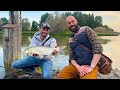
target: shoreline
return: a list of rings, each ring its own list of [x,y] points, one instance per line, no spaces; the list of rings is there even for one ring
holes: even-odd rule
[[[36,72],[23,72],[22,70],[18,70],[15,72],[10,74],[3,77],[3,79],[42,79],[41,74]],[[103,75],[99,73],[98,74],[98,78],[96,79],[120,79],[120,70],[116,68],[114,69],[112,69],[111,73],[107,74],[108,75]],[[56,79],[56,77],[60,70],[53,70],[53,78],[51,79]]]
[[[112,69],[111,73],[110,73],[106,75],[98,74],[98,79],[120,79],[120,70],[116,68],[114,69]]]

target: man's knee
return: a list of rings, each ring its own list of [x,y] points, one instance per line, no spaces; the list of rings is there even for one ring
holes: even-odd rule
[[[17,65],[15,61],[13,62],[12,63],[12,68],[17,68]]]
[[[20,64],[19,60],[15,60],[14,62],[13,60],[11,67],[12,65],[12,69],[13,68],[19,69],[20,68]]]

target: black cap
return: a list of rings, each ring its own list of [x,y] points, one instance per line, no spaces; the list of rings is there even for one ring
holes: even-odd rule
[[[46,22],[45,22],[41,24],[40,27],[41,29],[41,27],[44,28],[45,28],[45,27],[50,29],[50,25]]]

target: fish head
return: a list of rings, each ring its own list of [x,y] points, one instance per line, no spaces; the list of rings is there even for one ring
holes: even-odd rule
[[[23,53],[28,55],[32,55],[32,51],[29,47],[27,50],[26,48],[23,52]]]

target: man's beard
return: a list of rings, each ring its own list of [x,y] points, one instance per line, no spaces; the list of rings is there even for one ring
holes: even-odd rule
[[[44,38],[49,34],[47,33],[41,33],[41,36]]]
[[[73,32],[77,33],[77,25],[72,25],[69,27],[69,29],[72,33]],[[73,29],[72,27],[74,26],[76,28]]]

